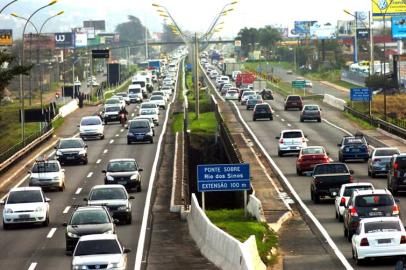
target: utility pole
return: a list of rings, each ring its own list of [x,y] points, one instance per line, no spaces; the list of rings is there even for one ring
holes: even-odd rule
[[[194,79],[195,97],[195,107],[196,119],[199,119],[200,114],[199,99],[199,83],[198,64],[199,53],[198,42],[197,33],[195,33],[194,42],[194,75],[195,81]]]
[[[146,21],[145,20],[146,25],[145,26],[145,55],[146,59],[144,60],[148,60],[149,56],[148,47],[148,30]]]
[[[369,12],[369,27],[370,31],[369,35],[370,39],[370,75],[374,75],[375,74],[374,59],[374,51],[373,34],[372,21],[371,16],[371,12]]]
[[[354,63],[358,63],[358,40],[357,36],[358,22],[358,12],[355,12],[355,28],[354,45]]]

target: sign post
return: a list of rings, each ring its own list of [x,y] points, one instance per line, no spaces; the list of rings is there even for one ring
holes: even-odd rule
[[[210,165],[197,165],[197,171],[198,191],[202,193],[202,207],[205,211],[205,199],[204,194],[205,192],[232,191],[244,191],[244,211],[247,215],[247,190],[251,190],[250,179],[250,169],[249,164],[214,164]]]
[[[350,91],[350,97],[351,103],[355,101],[356,102],[369,102],[369,114],[371,117],[372,111],[371,113],[372,99],[372,93],[371,89],[367,88],[351,88]]]
[[[305,88],[306,84],[305,80],[293,80],[292,83],[292,87],[295,89],[303,89],[303,93],[305,97],[306,92],[305,94]]]

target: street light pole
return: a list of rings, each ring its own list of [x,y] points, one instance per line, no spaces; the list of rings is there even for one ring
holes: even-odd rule
[[[199,98],[200,100],[199,91],[199,76],[198,72],[199,52],[199,46],[198,42],[197,33],[195,33],[194,40],[194,75],[195,79],[194,83],[195,93],[195,107],[196,119],[199,119],[200,115],[200,111]]]
[[[354,63],[358,63],[358,39],[357,35],[358,25],[358,12],[355,12],[355,27],[354,44]]]
[[[14,0],[12,1],[7,4],[0,10],[0,14],[9,6],[19,0]]]

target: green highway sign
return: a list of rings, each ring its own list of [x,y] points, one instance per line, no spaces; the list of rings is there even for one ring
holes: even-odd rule
[[[292,87],[295,88],[301,89],[305,88],[305,80],[295,80],[293,81],[292,82]]]

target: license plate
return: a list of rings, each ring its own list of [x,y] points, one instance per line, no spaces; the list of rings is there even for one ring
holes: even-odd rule
[[[144,138],[143,137],[142,135],[138,135],[137,134],[136,139],[140,140]]]
[[[299,148],[297,147],[292,146],[291,145],[290,150],[297,150]]]
[[[351,149],[351,152],[357,153],[361,151],[358,149]]]
[[[378,239],[378,244],[384,244],[391,243],[391,239]]]
[[[338,189],[329,189],[329,192],[332,193],[334,192],[338,193]]]
[[[369,216],[382,216],[382,212],[371,212],[370,211]]]
[[[69,160],[73,160],[75,158],[71,156],[67,156],[66,159]]]
[[[124,185],[128,183],[125,181],[118,181],[118,184]]]
[[[30,217],[30,215],[28,214],[22,214],[18,216],[20,217],[19,218],[25,219]]]

